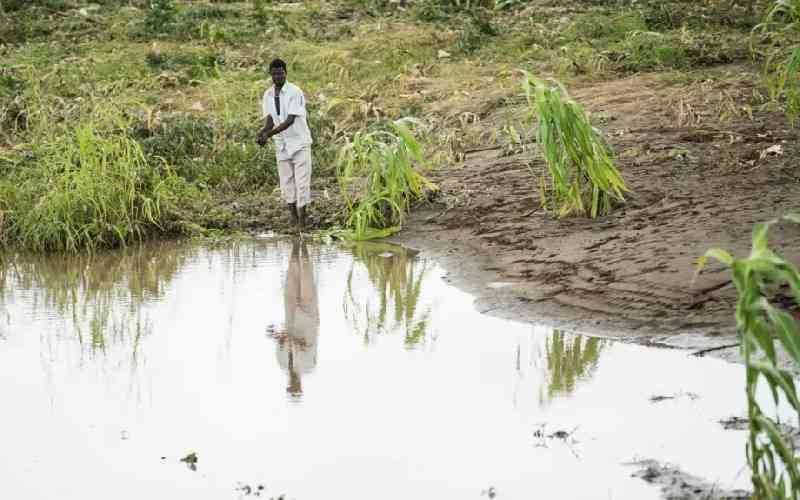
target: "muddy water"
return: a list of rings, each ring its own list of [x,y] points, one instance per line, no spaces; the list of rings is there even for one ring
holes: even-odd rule
[[[161,244],[104,256],[42,259],[5,256],[0,275],[0,497],[11,499],[229,499],[286,495],[285,499],[497,499],[564,498],[658,499],[658,490],[631,476],[630,460],[653,459],[678,464],[686,471],[728,487],[747,487],[743,433],[723,430],[717,420],[744,413],[741,367],[676,351],[651,349],[489,318],[474,311],[470,297],[446,285],[442,268],[401,248],[381,245],[347,248],[268,239],[217,247]]]

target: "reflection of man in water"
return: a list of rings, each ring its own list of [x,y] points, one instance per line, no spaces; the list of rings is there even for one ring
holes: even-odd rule
[[[296,238],[292,244],[292,251],[287,272],[284,292],[285,322],[283,331],[274,335],[278,346],[277,356],[281,367],[288,372],[289,380],[287,391],[291,396],[298,397],[302,395],[302,374],[311,372],[316,365],[317,345],[319,330],[319,316],[317,291],[313,268],[305,243]]]

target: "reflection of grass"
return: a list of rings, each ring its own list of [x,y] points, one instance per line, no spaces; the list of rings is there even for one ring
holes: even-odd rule
[[[368,278],[378,296],[377,312],[369,298],[359,300],[354,293],[354,283],[355,264],[348,275],[347,289],[344,301],[345,313],[354,326],[355,330],[363,334],[366,342],[370,342],[374,336],[384,332],[403,331],[407,347],[413,347],[424,341],[426,337],[430,314],[430,309],[420,311],[418,307],[422,284],[428,269],[424,262],[420,268],[413,253],[406,249],[392,245],[375,243],[355,245],[352,249],[354,260],[363,264],[366,269]]]
[[[73,255],[40,257],[28,254],[6,254],[5,263],[0,270],[0,296],[10,293],[13,288],[34,291],[36,297],[33,301],[38,307],[53,308],[60,313],[67,311],[75,312],[79,301],[86,304],[98,302],[103,296],[111,296],[120,301],[125,300],[133,307],[139,306],[147,300],[160,297],[165,287],[183,266],[190,253],[183,251],[169,251],[169,243],[132,248],[124,252],[102,253],[94,255]]]
[[[163,297],[167,286],[178,273],[191,253],[167,244],[144,246],[124,252],[102,253],[91,255],[66,255],[44,257],[27,254],[5,254],[0,262],[0,305],[23,291],[34,312],[54,312],[68,321],[67,330],[78,344],[89,353],[106,352],[108,347],[115,346],[123,352],[132,351],[132,360],[136,359],[139,340],[151,331],[151,325],[142,315],[141,311],[146,302]],[[55,336],[51,335],[46,340],[56,342]]]
[[[552,335],[547,341],[546,347],[547,359],[547,368],[549,375],[549,380],[547,388],[547,400],[559,395],[567,395],[573,392],[578,381],[589,376],[596,367],[600,353],[607,343],[601,339],[569,335],[559,330],[555,330]]]

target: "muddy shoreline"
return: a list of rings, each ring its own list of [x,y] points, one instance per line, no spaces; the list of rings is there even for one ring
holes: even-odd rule
[[[752,225],[770,221],[797,210],[800,197],[800,168],[794,160],[800,152],[800,133],[787,125],[781,114],[760,111],[722,123],[714,118],[714,102],[708,97],[720,91],[743,97],[754,91],[750,81],[737,76],[741,69],[731,67],[708,79],[700,89],[646,75],[591,85],[574,94],[596,116],[604,116],[603,130],[617,155],[617,162],[630,190],[623,205],[617,206],[609,216],[593,220],[579,216],[557,220],[540,208],[536,183],[546,168],[533,143],[511,147],[489,147],[468,151],[463,166],[433,176],[442,190],[432,203],[413,212],[394,242],[418,249],[443,265],[452,284],[475,296],[477,310],[502,318],[548,324],[575,332],[642,344],[699,351],[736,344],[735,292],[727,269],[713,262],[698,276],[694,273],[697,260],[708,248],[720,247],[739,257],[750,253]],[[769,245],[792,262],[800,262],[800,226],[782,222],[771,227]],[[693,106],[699,118],[690,124],[674,113],[677,100]],[[739,360],[737,347],[714,350],[708,354],[732,361]]]
[[[661,323],[622,316],[598,315],[551,301],[543,300],[537,301],[527,298],[525,290],[536,282],[509,281],[500,268],[494,267],[498,257],[495,252],[481,247],[480,243],[463,235],[463,231],[449,230],[432,223],[417,221],[388,241],[419,251],[420,257],[432,259],[441,265],[447,272],[445,280],[457,288],[474,296],[475,308],[483,314],[520,322],[542,324],[584,335],[608,338],[620,341],[663,348],[683,349],[696,352],[710,350],[707,355],[733,362],[741,362],[737,347],[722,348],[736,342],[735,322],[731,321],[721,323],[712,328],[686,328],[678,317]],[[435,216],[435,211],[418,211],[413,219]]]

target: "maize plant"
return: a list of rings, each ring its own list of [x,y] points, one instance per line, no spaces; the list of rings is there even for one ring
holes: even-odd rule
[[[756,224],[753,230],[751,255],[746,258],[735,258],[723,249],[709,249],[698,263],[698,272],[703,268],[708,258],[713,258],[730,267],[738,294],[736,318],[742,354],[746,365],[746,391],[748,406],[749,436],[746,450],[754,492],[753,498],[759,500],[800,499],[800,456],[790,440],[782,432],[777,418],[765,414],[756,392],[759,382],[766,382],[771,392],[775,405],[788,404],[794,414],[800,419],[800,403],[792,375],[777,364],[776,341],[796,364],[800,367],[800,322],[787,311],[775,305],[775,297],[782,287],[788,289],[796,305],[800,305],[800,270],[768,247],[767,232],[772,223]],[[800,222],[800,216],[785,217],[795,222]]]
[[[337,163],[337,176],[342,194],[347,206],[348,216],[346,225],[350,232],[349,237],[358,240],[384,237],[398,231],[412,202],[422,198],[427,190],[434,191],[439,188],[418,171],[416,166],[422,164],[422,147],[405,125],[396,122],[392,124],[392,131],[358,132],[353,138],[339,153]]]
[[[562,84],[554,80],[541,80],[526,74],[523,85],[532,115],[538,116],[538,144],[544,157],[550,177],[549,184],[543,174],[540,180],[540,201],[544,209],[551,210],[558,218],[573,214],[588,215],[593,218],[609,213],[613,202],[624,202],[623,193],[627,191],[626,185],[612,158],[610,150],[599,130],[592,126],[588,114],[579,104],[570,98]]]

